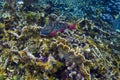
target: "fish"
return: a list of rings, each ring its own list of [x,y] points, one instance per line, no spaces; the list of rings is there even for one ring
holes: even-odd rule
[[[68,29],[72,30],[76,28],[76,23],[72,23],[72,24],[64,22],[58,21],[54,21],[56,22],[52,22],[44,26],[42,30],[40,31],[41,35],[50,36],[56,36],[57,32],[63,33],[65,29]]]

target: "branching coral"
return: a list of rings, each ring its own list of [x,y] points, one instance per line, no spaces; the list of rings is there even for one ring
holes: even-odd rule
[[[43,36],[39,33],[42,27],[37,25],[32,25],[29,23],[21,24],[22,22],[17,21],[23,19],[23,22],[27,20],[31,22],[36,23],[35,22],[31,20],[39,20],[37,19],[36,19],[37,13],[34,13],[20,12],[12,18],[12,14],[9,18],[11,19],[2,18],[4,23],[0,23],[0,75],[0,79],[24,79],[28,80],[33,79],[31,80],[41,79],[54,80],[58,79],[63,80],[69,80],[67,79],[74,80],[79,80],[86,79],[84,80],[105,79],[114,79],[118,78],[119,79],[120,74],[119,69],[120,61],[120,57],[118,54],[114,54],[115,50],[119,51],[119,48],[113,47],[114,46],[119,46],[119,43],[116,43],[116,41],[119,42],[119,36],[113,40],[112,39],[113,37],[103,30],[98,28],[92,21],[86,19],[84,20],[78,20],[78,26],[75,30],[71,30],[67,29],[62,33],[57,33],[58,35],[54,37],[44,36]],[[45,13],[43,18],[47,18]],[[17,26],[12,22],[16,22]],[[46,21],[45,25],[48,22]],[[113,50],[110,49],[112,48]]]
[[[1,23],[0,24],[0,38],[3,38],[5,31],[4,32],[5,28],[5,24]]]

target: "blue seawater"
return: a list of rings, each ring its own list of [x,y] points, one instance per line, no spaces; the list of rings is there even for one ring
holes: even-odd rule
[[[113,25],[114,29],[120,29],[120,13],[117,18],[114,20]]]

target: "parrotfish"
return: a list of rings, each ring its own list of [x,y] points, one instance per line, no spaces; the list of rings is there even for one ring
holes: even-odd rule
[[[64,32],[65,29],[69,29],[72,30],[76,28],[76,23],[71,24],[64,22],[59,21],[56,21],[52,22],[44,26],[44,28],[40,31],[41,35],[50,36],[55,36],[57,32],[62,32],[60,33]]]

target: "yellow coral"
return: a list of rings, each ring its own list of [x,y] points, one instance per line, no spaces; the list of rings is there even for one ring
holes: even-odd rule
[[[82,74],[85,78],[87,80],[91,80],[91,76],[87,71],[83,63],[80,67],[80,70]]]
[[[69,50],[69,47],[66,45],[62,43],[60,43],[57,45],[60,49],[61,48],[65,50]]]
[[[26,52],[22,51],[19,51],[18,53],[20,57],[22,57],[26,55]]]
[[[2,31],[5,27],[5,24],[4,23],[0,23],[0,31],[2,28]]]
[[[87,39],[87,41],[90,45],[91,46],[97,45],[96,44],[93,40]]]
[[[54,42],[50,44],[50,47],[53,48],[57,47],[57,42]]]
[[[86,61],[85,57],[83,57],[85,56],[80,53],[78,53],[79,60],[82,62]]]
[[[61,43],[66,44],[66,40],[63,38],[59,36],[57,39],[59,41],[56,41]]]
[[[94,64],[93,63],[91,60],[86,60],[84,63],[85,66],[93,67]]]

